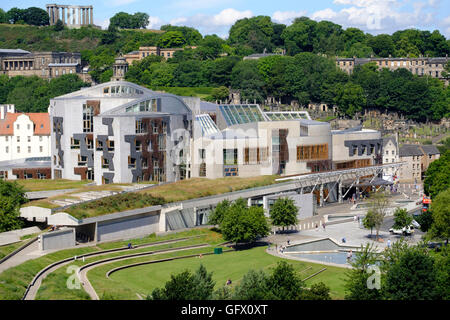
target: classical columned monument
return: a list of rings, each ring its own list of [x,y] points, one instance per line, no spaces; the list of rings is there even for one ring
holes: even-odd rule
[[[51,4],[47,4],[46,7],[49,17],[50,25],[55,25],[58,20],[62,21],[64,25],[70,28],[78,28],[82,26],[94,25],[93,16],[93,6],[83,6],[65,5]]]

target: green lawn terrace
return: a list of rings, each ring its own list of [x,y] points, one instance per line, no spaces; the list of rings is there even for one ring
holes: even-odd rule
[[[36,207],[48,209],[52,209],[53,213],[62,212],[66,213],[76,219],[81,219],[93,217],[152,206],[210,196],[246,189],[265,186],[277,183],[275,180],[279,176],[271,175],[246,178],[232,177],[227,177],[216,179],[196,178],[160,185],[134,192],[119,194],[123,189],[123,187],[131,187],[131,184],[112,184],[97,186],[89,186],[85,185],[70,192],[45,199],[27,202],[22,208],[31,207]],[[77,204],[80,199],[79,195],[88,193],[89,192],[98,192],[107,195],[99,199]],[[62,206],[62,201],[71,207]],[[68,204],[73,200],[73,205]],[[148,182],[144,182],[144,187]]]

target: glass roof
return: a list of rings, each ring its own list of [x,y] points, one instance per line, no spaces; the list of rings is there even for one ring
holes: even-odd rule
[[[284,112],[265,112],[264,115],[268,117],[271,121],[294,120],[298,120],[300,119],[307,120],[311,120],[311,119],[308,112],[304,111],[286,111]]]
[[[254,122],[267,121],[258,105],[220,105],[219,109],[224,117],[227,125],[231,125],[249,123]]]
[[[200,126],[202,130],[202,135],[207,135],[219,132],[218,128],[212,119],[209,114],[200,114],[195,117],[197,123],[201,125]]]

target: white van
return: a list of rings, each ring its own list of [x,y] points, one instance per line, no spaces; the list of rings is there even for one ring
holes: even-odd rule
[[[396,229],[390,228],[389,231],[392,234],[409,235],[410,235],[415,232],[413,224],[407,227],[403,227],[402,229]]]

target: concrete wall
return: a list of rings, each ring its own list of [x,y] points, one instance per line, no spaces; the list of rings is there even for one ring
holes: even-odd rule
[[[75,229],[71,228],[66,228],[68,229],[63,229],[56,231],[45,233],[40,236],[39,247],[42,250],[59,249],[63,249],[75,246]]]
[[[297,208],[299,209],[297,217],[301,220],[307,218],[312,217],[314,213],[314,195],[311,193],[304,194],[290,193],[286,193],[288,194],[283,194],[271,196],[263,197],[265,203],[264,207],[268,209],[266,214],[268,215],[270,211],[268,202],[271,200],[275,200],[279,198],[287,197],[293,200]]]
[[[97,227],[97,241],[108,241],[134,238],[151,234],[159,231],[159,223],[160,215],[159,214],[142,214],[142,215],[102,222],[98,222]]]

